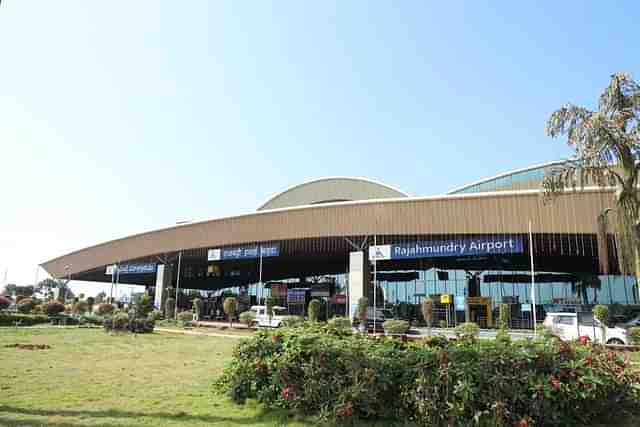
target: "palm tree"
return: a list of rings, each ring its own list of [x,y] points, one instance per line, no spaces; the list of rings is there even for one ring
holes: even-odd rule
[[[612,187],[616,189],[615,210],[617,219],[615,232],[618,257],[620,268],[624,274],[635,273],[637,283],[640,283],[640,198],[638,194],[640,145],[640,86],[628,74],[618,73],[611,76],[610,84],[601,95],[597,111],[591,111],[585,108],[568,104],[553,113],[547,122],[546,133],[553,138],[567,134],[567,143],[575,149],[575,155],[563,164],[550,170],[543,181],[543,187],[548,198],[559,192],[572,188],[582,187],[586,184]]]
[[[580,294],[582,299],[583,304],[588,305],[589,301],[587,291],[589,289],[594,289],[601,290],[601,281],[597,275],[587,274],[579,275],[576,282],[571,282],[572,294]]]

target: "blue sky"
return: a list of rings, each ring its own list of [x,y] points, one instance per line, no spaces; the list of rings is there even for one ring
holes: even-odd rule
[[[27,283],[35,281],[36,264],[80,247],[185,220],[222,216],[252,211],[275,192],[311,178],[339,175],[363,176],[388,183],[415,195],[439,194],[482,177],[570,155],[564,142],[544,136],[547,115],[567,101],[593,107],[610,74],[623,69],[640,79],[639,28],[640,8],[636,2],[439,2],[281,1],[277,2],[199,1],[112,1],[66,0],[42,2],[5,0],[0,7],[0,276],[7,267],[9,282]]]

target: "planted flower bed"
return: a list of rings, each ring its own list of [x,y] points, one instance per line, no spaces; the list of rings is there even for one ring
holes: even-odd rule
[[[303,331],[298,328],[272,332],[262,332],[237,346],[233,360],[216,383],[217,390],[228,395],[237,402],[255,398],[270,408],[282,408],[336,423],[350,423],[355,418],[402,419],[426,426],[568,426],[589,425],[596,417],[609,416],[621,405],[634,404],[640,396],[640,377],[620,355],[589,343],[560,343],[553,340],[490,341],[467,339],[449,343],[441,338],[412,343],[386,338],[373,339],[354,335],[332,335],[318,328]]]

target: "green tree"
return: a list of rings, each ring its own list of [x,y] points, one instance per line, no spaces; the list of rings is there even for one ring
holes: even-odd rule
[[[618,73],[611,76],[611,81],[600,97],[597,111],[592,111],[569,103],[553,113],[547,122],[546,133],[553,138],[566,134],[568,144],[575,149],[575,155],[561,166],[553,168],[547,174],[543,182],[543,187],[548,197],[568,189],[575,189],[586,184],[615,187],[616,235],[616,246],[621,270],[626,274],[634,273],[638,284],[640,281],[640,216],[640,197],[637,190],[639,182],[638,178],[640,146],[640,86],[628,74]]]
[[[53,295],[53,289],[57,288],[58,284],[56,280],[49,278],[39,281],[36,287],[37,291],[45,296],[46,299],[52,299]]]
[[[233,315],[234,315],[237,308],[238,302],[236,298],[234,297],[226,297],[223,304],[223,309],[228,318],[231,328],[233,325]]]

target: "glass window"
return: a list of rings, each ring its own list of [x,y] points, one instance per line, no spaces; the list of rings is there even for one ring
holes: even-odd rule
[[[573,325],[575,324],[574,321],[575,318],[571,316],[558,316],[555,323],[565,325]]]

